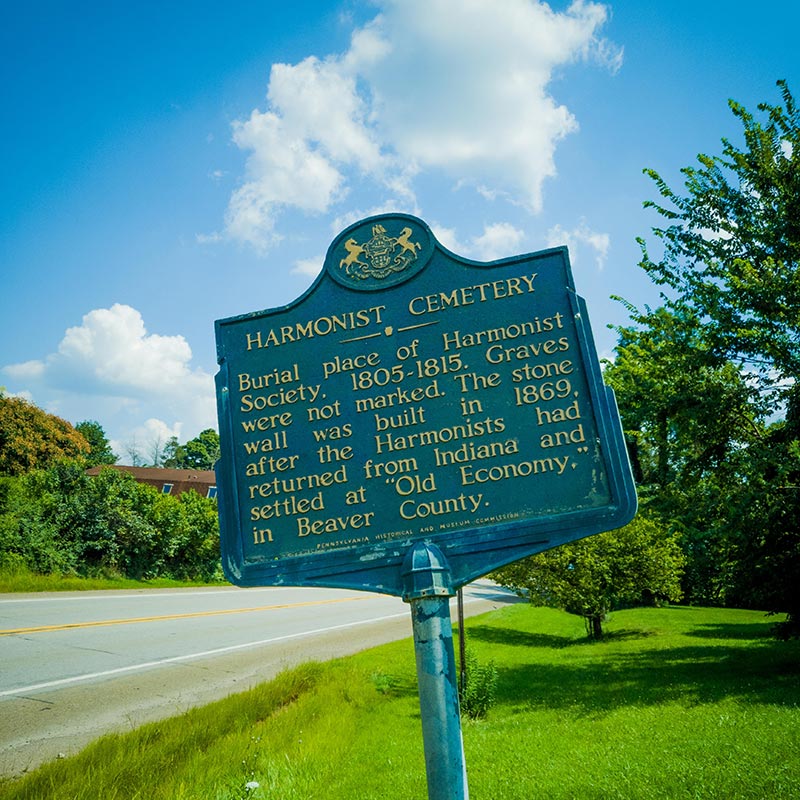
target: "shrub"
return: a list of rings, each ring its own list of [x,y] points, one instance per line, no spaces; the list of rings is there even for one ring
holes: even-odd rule
[[[477,656],[471,648],[467,647],[465,651],[465,667],[463,671],[464,679],[459,687],[459,698],[461,714],[473,720],[485,718],[495,699],[498,674],[494,661],[490,661],[484,665],[479,663]]]

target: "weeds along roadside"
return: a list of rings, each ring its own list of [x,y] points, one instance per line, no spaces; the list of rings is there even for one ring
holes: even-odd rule
[[[482,665],[493,661],[497,671],[495,702],[483,719],[462,723],[470,787],[475,796],[514,798],[621,797],[791,797],[800,795],[800,680],[800,642],[776,642],[770,635],[771,620],[759,612],[690,608],[636,609],[614,613],[605,642],[587,642],[581,620],[554,610],[518,605],[467,621],[468,643]],[[426,794],[413,645],[410,640],[389,644],[342,660],[299,667],[256,689],[121,736],[106,736],[73,758],[53,762],[23,779],[0,786],[1,798],[222,798],[411,798]]]

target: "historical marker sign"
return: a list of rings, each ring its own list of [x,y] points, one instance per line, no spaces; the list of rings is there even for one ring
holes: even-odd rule
[[[397,214],[371,218],[348,228],[331,244],[322,274],[308,292],[291,305],[217,321],[217,390],[222,456],[217,467],[223,562],[228,579],[240,585],[282,584],[351,587],[402,595],[401,565],[411,546],[420,540],[435,544],[447,558],[456,587],[514,559],[627,523],[636,511],[636,499],[613,395],[602,382],[584,302],[575,294],[566,247],[485,264],[459,258],[441,246],[421,219]]]

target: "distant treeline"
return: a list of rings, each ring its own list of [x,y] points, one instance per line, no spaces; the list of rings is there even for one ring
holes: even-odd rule
[[[0,568],[11,569],[22,567],[41,574],[107,575],[141,579],[163,577],[184,580],[210,580],[221,577],[218,523],[216,503],[191,491],[176,497],[160,493],[157,488],[136,482],[130,475],[113,469],[105,469],[96,477],[87,476],[83,461],[62,461],[44,469],[13,477],[0,477]]]

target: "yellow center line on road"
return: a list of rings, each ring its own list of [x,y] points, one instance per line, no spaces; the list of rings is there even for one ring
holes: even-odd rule
[[[212,616],[305,607],[364,600],[368,597],[347,597],[321,600],[243,608],[144,617],[71,623],[10,629],[0,629],[0,636],[25,634],[83,628],[129,624]]]

